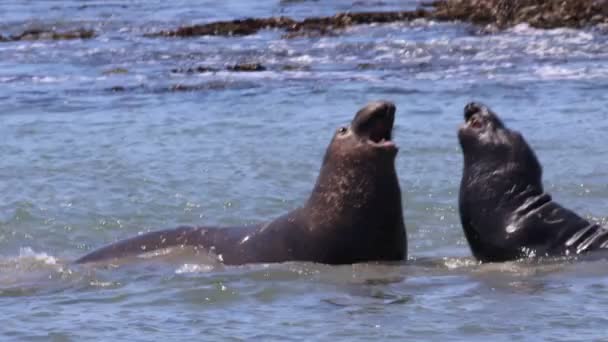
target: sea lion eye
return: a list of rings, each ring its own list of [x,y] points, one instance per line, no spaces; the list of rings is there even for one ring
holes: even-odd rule
[[[347,128],[345,127],[341,127],[338,129],[338,133],[341,134],[345,134],[347,132]]]

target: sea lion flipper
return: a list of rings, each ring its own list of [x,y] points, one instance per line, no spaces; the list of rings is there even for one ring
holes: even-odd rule
[[[204,244],[204,234],[200,233],[206,228],[200,228],[184,226],[173,229],[162,230],[149,232],[104,246],[74,261],[76,263],[84,263],[101,261],[101,260],[122,258],[155,250],[177,246],[199,246]]]

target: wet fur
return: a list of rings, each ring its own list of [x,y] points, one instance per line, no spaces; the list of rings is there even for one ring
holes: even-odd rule
[[[240,227],[186,227],[152,232],[114,243],[90,253],[77,260],[76,263],[95,262],[124,257],[176,246],[193,246],[203,248],[217,255],[219,260],[227,264],[264,263],[291,261],[307,261],[331,264],[345,264],[369,261],[393,261],[405,259],[407,251],[405,228],[402,212],[401,193],[394,165],[396,149],[378,149],[365,142],[371,133],[366,130],[366,124],[375,119],[393,126],[394,105],[383,101],[369,104],[358,112],[350,126],[337,131],[327,149],[315,187],[304,206],[265,224]]]
[[[608,239],[608,230],[583,218],[553,201],[550,195],[544,191],[542,183],[542,168],[535,154],[521,134],[506,127],[494,112],[482,104],[472,103],[465,107],[465,123],[459,131],[459,140],[464,154],[464,166],[460,189],[459,204],[461,223],[473,254],[478,260],[486,262],[504,261],[533,256],[556,256],[581,254],[596,249],[606,247]],[[486,125],[479,129],[473,127],[474,119]]]

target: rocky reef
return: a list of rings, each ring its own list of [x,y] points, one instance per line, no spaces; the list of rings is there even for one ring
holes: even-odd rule
[[[386,23],[402,21],[410,21],[419,18],[431,17],[429,12],[423,9],[413,11],[379,12],[345,13],[339,13],[330,17],[317,17],[309,18],[299,21],[286,17],[258,18],[251,18],[239,20],[221,21],[197,25],[180,27],[174,30],[162,31],[156,33],[148,34],[149,37],[161,36],[174,37],[187,37],[208,35],[237,36],[254,34],[263,29],[281,29],[287,32],[286,37],[292,37],[304,35],[310,35],[327,34],[354,25],[376,23]]]
[[[277,29],[285,32],[284,38],[337,34],[341,30],[354,25],[378,23],[406,22],[418,19],[426,19],[440,21],[460,21],[482,26],[503,29],[522,23],[526,23],[535,28],[547,29],[561,27],[578,28],[601,24],[608,24],[608,0],[437,0],[429,2],[421,2],[419,9],[408,11],[367,12],[350,13],[346,12],[326,17],[314,17],[298,20],[283,16],[266,18],[252,18],[213,22],[187,26],[146,34],[149,37],[238,36],[250,35],[265,29]],[[45,29],[34,28],[15,35],[0,36],[0,42],[31,40],[57,40],[88,39],[95,37],[95,31],[88,29],[77,29],[59,32],[55,28]]]
[[[604,23],[608,23],[608,0],[602,0],[440,0],[431,4],[434,8],[433,16],[437,20],[456,20],[481,25],[493,25],[499,28],[505,28],[519,24],[526,23],[535,28],[548,29],[562,27],[577,28]]]
[[[259,63],[240,63],[226,66],[225,70],[229,71],[240,72],[248,72],[265,71],[266,67]],[[217,72],[223,70],[221,69],[208,66],[196,66],[198,67],[182,68],[171,69],[171,73],[183,73],[187,74],[196,73],[202,73]]]
[[[251,18],[239,20],[221,21],[205,24],[181,27],[175,30],[163,31],[147,35],[148,36],[190,37],[207,35],[236,36],[248,35],[253,34],[263,29],[280,28],[286,28],[297,23],[293,19],[282,17],[274,17],[272,18],[263,18],[259,19]]]
[[[214,22],[178,28],[149,34],[148,36],[185,37],[208,35],[234,36],[250,35],[264,29],[280,29],[286,31],[285,38],[331,34],[353,25],[377,23],[406,22],[421,18],[439,21],[459,21],[502,29],[522,23],[538,28],[548,28],[567,27],[576,28],[599,24],[608,24],[608,0],[439,0],[422,4],[419,9],[408,11],[341,13],[328,17],[315,17],[302,20],[297,20],[286,17],[254,18]]]
[[[87,39],[91,38],[95,36],[95,32],[93,30],[85,29],[79,29],[67,31],[59,32],[53,29],[29,29],[19,34],[10,36],[4,36],[0,35],[0,42],[18,41],[33,40],[62,40],[83,39]]]

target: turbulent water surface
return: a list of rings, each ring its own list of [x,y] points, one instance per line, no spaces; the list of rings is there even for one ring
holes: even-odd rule
[[[484,101],[504,117],[505,122],[525,135],[544,165],[545,185],[557,201],[587,217],[602,222],[608,214],[608,153],[605,133],[608,129],[608,36],[604,28],[536,30],[523,25],[492,35],[468,24],[421,22],[355,26],[333,35],[285,39],[282,31],[268,30],[242,37],[151,38],[146,33],[216,20],[283,15],[299,18],[348,11],[412,9],[416,1],[26,1],[8,0],[0,5],[0,35],[11,36],[32,28],[93,29],[97,36],[86,40],[0,42],[0,338],[4,340],[221,340],[225,339],[306,340],[598,340],[606,338],[608,294],[607,260],[585,261],[557,260],[478,265],[471,257],[457,215],[457,197],[463,159],[455,136],[464,105],[471,100]],[[227,267],[184,250],[168,251],[168,255],[140,257],[117,265],[75,266],[70,261],[97,246],[148,230],[186,224],[243,224],[271,219],[303,203],[313,185],[325,149],[336,127],[349,121],[357,109],[374,98],[394,101],[398,107],[394,138],[401,147],[397,162],[410,248],[408,264],[329,266],[305,263]],[[232,73],[224,68],[239,63],[261,63],[266,71]],[[217,72],[187,73],[178,71],[201,66],[221,69]]]

